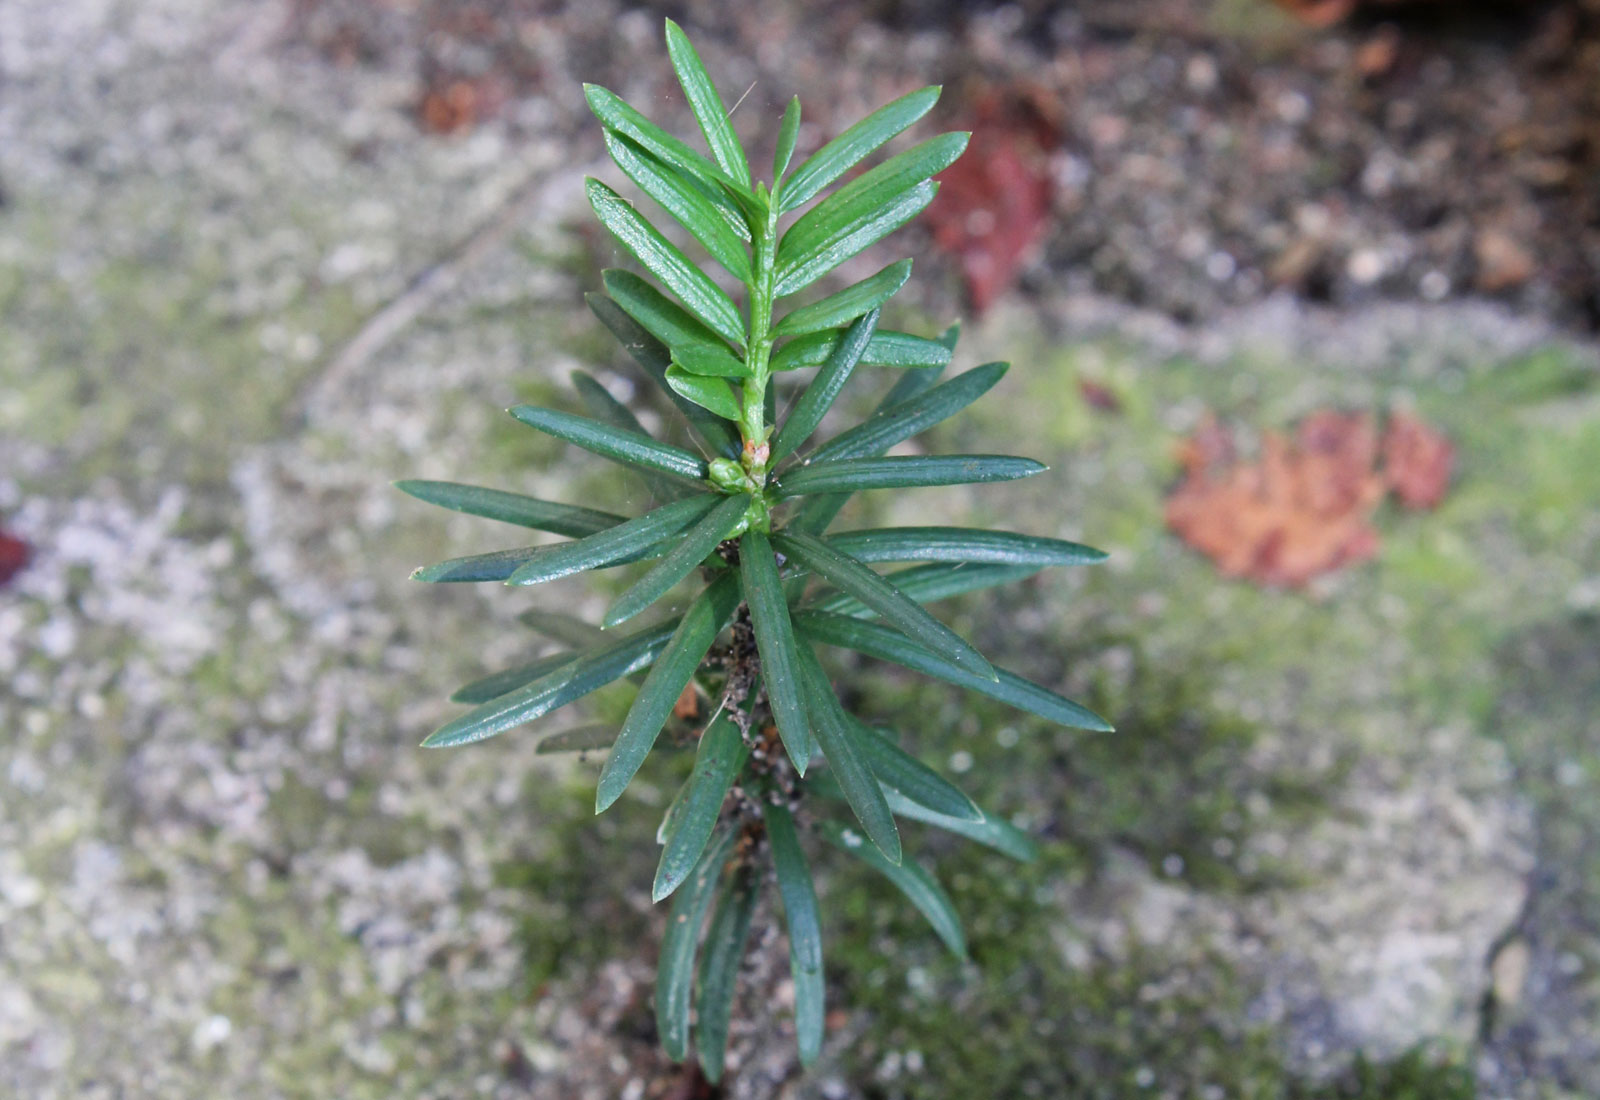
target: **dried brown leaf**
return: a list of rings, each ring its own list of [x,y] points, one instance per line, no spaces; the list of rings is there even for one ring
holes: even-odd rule
[[[1179,449],[1187,476],[1167,500],[1167,525],[1189,545],[1210,557],[1224,575],[1282,587],[1303,586],[1317,576],[1375,555],[1379,539],[1370,522],[1387,486],[1375,469],[1379,441],[1370,415],[1320,411],[1302,421],[1292,441],[1272,431],[1264,435],[1259,462],[1236,462],[1231,434],[1209,417]]]

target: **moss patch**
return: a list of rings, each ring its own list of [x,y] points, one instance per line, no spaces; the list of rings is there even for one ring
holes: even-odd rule
[[[1245,1026],[1251,998],[1222,959],[1176,957],[1154,944],[1126,960],[1065,965],[1060,908],[1040,901],[1062,883],[1091,880],[1110,851],[1134,851],[1152,871],[1211,894],[1279,888],[1300,879],[1292,850],[1280,861],[1240,859],[1255,832],[1313,822],[1363,758],[1426,767],[1430,728],[1479,728],[1515,687],[1495,655],[1511,636],[1568,606],[1600,560],[1593,505],[1600,492],[1600,375],[1567,353],[1554,350],[1515,360],[1340,372],[1246,355],[1220,366],[1181,360],[1143,366],[1118,342],[1057,348],[1008,331],[1007,348],[1022,364],[989,401],[931,434],[930,450],[991,450],[1016,440],[1057,472],[971,496],[961,518],[1086,540],[1113,552],[1107,567],[1049,572],[1022,588],[951,601],[939,613],[1011,668],[1068,690],[1119,724],[1110,738],[1063,733],[968,696],[866,663],[839,677],[865,715],[898,726],[923,758],[945,769],[991,812],[1008,813],[1046,839],[1042,863],[1025,869],[916,828],[908,849],[936,867],[968,924],[976,970],[942,960],[920,919],[869,875],[841,867],[828,895],[838,923],[828,947],[839,1003],[874,1020],[847,1064],[886,1096],[1073,1095],[1471,1097],[1473,1076],[1456,1060],[1417,1052],[1387,1063],[1359,1061],[1332,1083],[1297,1082],[1283,1064],[1274,1037]],[[1433,513],[1382,512],[1380,557],[1303,592],[1270,591],[1223,579],[1163,530],[1162,502],[1177,472],[1172,447],[1206,407],[1235,424],[1282,428],[1315,407],[1381,408],[1403,402],[1446,431],[1458,447],[1457,474],[1448,499]],[[1112,390],[1121,406],[1114,414],[1088,406],[1075,384],[1082,377]],[[903,522],[899,502],[866,501],[863,522]],[[914,1048],[927,1069],[912,1081],[903,1056]],[[1552,788],[1551,806],[1573,796]]]
[[[840,1002],[869,1020],[863,1040],[847,1053],[851,1076],[873,1100],[939,1100],[981,1096],[1117,1099],[1137,1096],[1265,1100],[1469,1100],[1477,1095],[1474,1077],[1458,1056],[1416,1050],[1388,1063],[1361,1058],[1333,1080],[1302,1080],[1284,1066],[1272,1031],[1250,1023],[1249,999],[1221,957],[1172,958],[1159,950],[1137,949],[1126,958],[1069,965],[1053,929],[1054,910],[1038,902],[1066,870],[1056,852],[1034,867],[1004,874],[978,888],[961,889],[962,874],[953,876],[957,904],[969,918],[973,963],[966,966],[938,953],[930,935],[901,913],[887,916],[876,886],[850,871],[835,880],[829,898],[837,929],[831,960]]]

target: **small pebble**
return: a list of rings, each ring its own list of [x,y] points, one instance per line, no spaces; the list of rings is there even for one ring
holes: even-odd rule
[[[1351,280],[1361,286],[1369,286],[1377,282],[1384,275],[1385,263],[1380,253],[1372,249],[1361,249],[1352,254],[1347,263],[1346,270]]]
[[[227,1041],[232,1034],[232,1022],[228,1017],[220,1014],[210,1016],[198,1024],[192,1033],[191,1041],[196,1050],[202,1053],[215,1049]]]

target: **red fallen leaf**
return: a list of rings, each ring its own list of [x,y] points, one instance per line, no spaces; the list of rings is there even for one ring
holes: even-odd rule
[[[983,95],[964,128],[974,131],[967,152],[940,176],[940,191],[926,215],[936,244],[959,258],[971,307],[980,313],[1011,285],[1026,259],[1039,242],[1050,221],[1054,184],[1049,155],[1062,143],[1060,129],[1050,116],[1048,101],[1038,91],[1014,90]]]
[[[1387,483],[1405,507],[1420,510],[1435,508],[1443,498],[1449,486],[1455,455],[1454,447],[1445,436],[1408,412],[1398,411],[1391,415],[1384,434],[1382,445]]]
[[[26,566],[31,557],[31,547],[24,541],[9,535],[4,530],[0,530],[0,586],[5,585]]]
[[[1097,382],[1080,378],[1077,383],[1080,395],[1089,406],[1097,411],[1116,413],[1121,411],[1121,402],[1111,389]]]

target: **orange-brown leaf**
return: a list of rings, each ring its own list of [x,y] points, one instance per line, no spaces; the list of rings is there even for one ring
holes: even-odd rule
[[[685,686],[678,699],[674,704],[672,711],[673,716],[680,720],[688,721],[696,719],[700,713],[700,705],[696,686],[692,682]]]
[[[1449,485],[1454,449],[1446,437],[1407,412],[1392,413],[1380,440],[1371,414],[1318,410],[1300,422],[1291,440],[1276,432],[1264,433],[1258,462],[1239,462],[1231,432],[1208,413],[1177,451],[1186,476],[1167,500],[1167,525],[1189,545],[1210,557],[1223,574],[1275,586],[1298,587],[1325,573],[1374,556],[1380,544],[1371,520],[1385,493],[1392,489],[1407,508],[1431,508],[1441,500]]]
[[[1188,475],[1167,501],[1167,525],[1188,544],[1211,558],[1223,574],[1273,586],[1300,587],[1319,575],[1373,556],[1379,543],[1370,521],[1386,485],[1374,468],[1378,441],[1369,416],[1323,411],[1305,419],[1292,442],[1277,433],[1265,433],[1259,462],[1234,462],[1231,434],[1210,419],[1184,444],[1181,454]]]
[[[1445,436],[1408,412],[1400,411],[1391,414],[1382,443],[1386,481],[1402,504],[1411,509],[1425,510],[1437,507],[1448,489],[1454,462],[1454,447]]]

